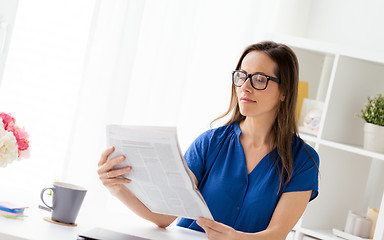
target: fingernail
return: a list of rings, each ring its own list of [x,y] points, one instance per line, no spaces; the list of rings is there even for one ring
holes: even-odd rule
[[[124,160],[125,158],[125,156],[120,156],[120,160]]]

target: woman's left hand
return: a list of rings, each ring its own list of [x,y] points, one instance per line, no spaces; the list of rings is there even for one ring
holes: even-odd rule
[[[201,228],[203,228],[206,233],[208,239],[211,240],[236,240],[241,239],[241,232],[237,231],[234,229],[224,224],[208,219],[200,217],[199,217],[196,222]]]

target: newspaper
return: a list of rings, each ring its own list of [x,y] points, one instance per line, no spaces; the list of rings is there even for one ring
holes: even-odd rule
[[[200,192],[194,182],[192,177],[189,172],[188,167],[181,153],[177,138],[176,128],[172,127],[122,126],[124,125],[107,125],[107,146],[115,146],[115,150],[109,157],[109,159],[121,155],[126,157],[125,161],[115,167],[120,168],[128,166],[132,166],[132,171],[122,176],[132,180],[127,186],[145,206],[153,212],[158,213],[194,219],[200,217],[204,217],[209,219],[213,218]]]

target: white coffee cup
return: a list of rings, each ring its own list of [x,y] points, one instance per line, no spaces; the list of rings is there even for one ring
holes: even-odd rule
[[[369,238],[372,225],[372,223],[370,219],[364,217],[360,217],[355,220],[355,224],[353,232],[353,235],[363,238]]]
[[[344,232],[363,238],[369,238],[370,233],[372,225],[372,221],[369,219],[351,211],[349,211],[345,227]]]
[[[360,216],[360,215],[351,211],[349,211],[348,214],[346,224],[344,230],[344,232],[351,234],[353,234],[354,230],[355,222],[356,224],[356,218],[357,220]]]

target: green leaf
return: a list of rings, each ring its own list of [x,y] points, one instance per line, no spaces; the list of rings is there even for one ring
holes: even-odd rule
[[[365,106],[361,111],[361,115],[358,116],[365,120],[368,124],[369,123],[375,124],[380,126],[384,126],[384,97],[382,94],[378,94],[377,97],[368,97],[368,101],[365,105]]]

